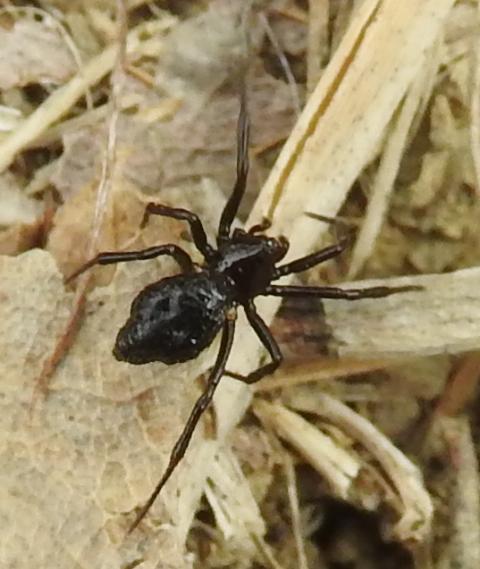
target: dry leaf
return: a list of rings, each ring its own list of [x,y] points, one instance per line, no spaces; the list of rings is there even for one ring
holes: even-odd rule
[[[211,178],[227,193],[233,183],[235,169],[236,127],[238,108],[238,92],[236,88],[228,88],[208,96],[201,109],[195,107],[194,99],[185,101],[169,121],[145,122],[141,115],[122,116],[118,129],[117,152],[121,160],[119,169],[131,184],[153,195],[165,188],[194,183],[200,178]],[[287,136],[293,119],[293,109],[288,88],[285,84],[267,75],[263,70],[251,81],[249,102],[252,124],[252,145],[262,148]],[[52,176],[52,181],[65,198],[73,195],[99,175],[105,131],[101,124],[85,127],[65,134],[63,138],[64,151]],[[255,162],[250,182],[253,187],[265,175],[260,169],[255,172]],[[160,104],[164,99],[157,97],[155,102],[150,94],[150,107]]]
[[[36,200],[26,197],[14,176],[8,172],[0,176],[0,201],[1,205],[0,212],[0,226],[5,227],[20,223],[27,224],[31,224],[38,218],[41,213],[42,209],[41,203]]]
[[[2,55],[2,61],[0,65],[0,89],[8,89],[18,86],[22,87],[33,83],[48,84],[61,84],[71,77],[77,68],[72,54],[64,40],[56,28],[48,24],[48,20],[38,21],[31,19],[20,19],[15,21],[10,29],[0,26],[0,51]]]
[[[34,559],[38,566],[65,567],[74,562],[103,567],[121,564],[121,559],[145,559],[145,567],[186,566],[180,556],[179,532],[173,526],[143,540],[138,533],[125,542],[125,530],[132,516],[122,517],[144,500],[152,483],[158,476],[177,433],[177,427],[183,420],[198,392],[191,383],[202,365],[199,360],[183,366],[129,366],[115,361],[111,354],[115,331],[126,318],[130,303],[137,290],[161,274],[154,263],[140,264],[128,273],[120,269],[114,284],[91,293],[86,309],[87,318],[68,357],[60,367],[52,382],[50,396],[38,408],[31,424],[27,414],[35,377],[39,374],[43,360],[50,352],[67,319],[72,295],[64,290],[61,277],[49,253],[33,251],[15,258],[2,257],[0,265],[0,339],[2,355],[0,374],[2,378],[1,509],[7,531],[2,533],[2,565],[7,568],[18,555],[18,541],[22,540],[25,554],[21,563]],[[172,494],[163,513],[177,519],[176,497]],[[210,357],[205,352],[202,361]]]

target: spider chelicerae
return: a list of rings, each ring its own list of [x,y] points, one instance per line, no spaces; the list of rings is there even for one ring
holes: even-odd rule
[[[209,373],[205,389],[197,401],[171,453],[168,465],[157,485],[129,528],[129,533],[139,524],[184,455],[199,419],[209,404],[222,377],[226,373],[248,384],[256,382],[276,369],[282,361],[282,354],[268,327],[256,310],[254,297],[269,295],[294,298],[308,297],[351,300],[384,297],[394,293],[416,289],[410,286],[392,288],[378,287],[359,289],[345,289],[329,286],[292,286],[271,284],[282,276],[303,271],[339,255],[347,246],[350,240],[346,237],[340,238],[336,244],[285,264],[278,264],[287,253],[289,243],[284,237],[274,238],[262,234],[271,226],[267,219],[245,231],[237,228],[232,231],[231,227],[245,191],[249,165],[248,156],[249,126],[245,92],[242,88],[240,111],[237,130],[237,175],[233,190],[221,214],[218,230],[216,248],[209,243],[201,221],[197,215],[189,210],[153,203],[147,204],[143,224],[147,222],[150,215],[158,215],[185,221],[189,224],[193,242],[204,258],[203,266],[196,266],[187,252],[175,244],[164,244],[137,251],[100,253],[77,270],[67,281],[71,280],[93,266],[152,259],[162,255],[172,256],[182,270],[180,274],[162,279],[144,288],[133,301],[128,319],[117,335],[113,353],[116,359],[138,365],[159,361],[170,365],[196,358],[221,331],[220,347],[214,364]],[[272,360],[244,376],[224,371],[232,348],[238,305],[243,308],[250,325],[269,354]]]

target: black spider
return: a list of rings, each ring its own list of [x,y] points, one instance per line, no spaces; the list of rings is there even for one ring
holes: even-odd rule
[[[168,364],[183,362],[194,358],[210,344],[221,329],[222,335],[218,355],[208,378],[206,388],[195,404],[182,432],[171,453],[169,463],[160,481],[130,527],[131,532],[144,517],[183,456],[199,419],[209,404],[222,377],[233,343],[237,306],[242,305],[251,326],[271,357],[271,361],[244,377],[230,374],[250,385],[273,371],[281,364],[282,354],[268,327],[256,311],[253,299],[260,295],[346,299],[350,300],[381,297],[415,288],[411,287],[355,289],[347,290],[335,287],[289,286],[270,284],[282,276],[303,271],[340,254],[348,246],[349,239],[343,238],[333,245],[299,259],[277,266],[288,250],[288,241],[284,238],[274,238],[261,235],[271,224],[266,220],[248,230],[236,229],[231,234],[231,226],[245,190],[248,168],[248,149],[249,129],[245,95],[242,94],[237,133],[237,178],[231,195],[221,215],[216,248],[209,244],[200,219],[191,211],[152,203],[147,204],[144,224],[152,214],[183,220],[189,224],[194,243],[205,259],[202,268],[196,268],[187,252],[174,244],[161,245],[138,251],[100,253],[69,277],[68,282],[94,265],[152,259],[161,255],[168,255],[174,258],[182,270],[181,274],[165,278],[144,288],[133,301],[129,318],[118,334],[113,352],[116,359],[138,365],[158,361]]]

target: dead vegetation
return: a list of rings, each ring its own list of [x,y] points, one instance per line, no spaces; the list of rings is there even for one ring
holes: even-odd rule
[[[0,566],[7,568],[273,568],[477,569],[480,565],[477,381],[480,374],[480,6],[476,0],[253,1],[219,0],[162,2],[41,0],[35,3],[3,2],[0,8],[0,429]],[[159,218],[140,230],[145,203],[152,199],[197,210],[211,235],[233,180],[239,76],[246,60],[248,37],[248,85],[252,132],[250,187],[241,221],[250,225],[267,215],[273,220],[272,233],[290,238],[292,259],[322,245],[338,231],[304,213],[337,216],[357,233],[351,254],[306,276],[310,282],[372,279],[421,285],[423,290],[376,300],[283,306],[277,317],[278,301],[264,298],[257,306],[282,342],[288,363],[252,390],[226,377],[181,466],[140,528],[126,539],[126,528],[158,479],[175,439],[200,389],[200,376],[213,362],[215,346],[193,362],[176,366],[127,366],[111,356],[112,342],[136,292],[176,269],[166,260],[97,269],[71,289],[62,279],[95,251],[138,248],[172,240],[195,254],[183,224]],[[242,373],[254,367],[263,355],[255,339],[241,323],[228,369]]]

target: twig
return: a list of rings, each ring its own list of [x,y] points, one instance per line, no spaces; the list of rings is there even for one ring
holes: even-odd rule
[[[308,40],[307,55],[307,90],[310,94],[314,89],[320,77],[321,71],[326,61],[328,50],[328,32],[330,5],[330,0],[309,0]]]
[[[291,19],[293,21],[305,24],[307,23],[308,17],[306,13],[302,8],[298,7],[293,4],[289,4],[291,5],[287,7],[277,6],[279,7],[273,7],[268,11],[272,14],[277,14],[280,16]]]
[[[64,331],[57,341],[53,352],[48,356],[43,365],[40,374],[34,383],[32,396],[29,404],[28,415],[31,421],[40,398],[45,395],[48,389],[50,379],[58,365],[71,346],[75,338],[83,313],[86,301],[85,290],[88,285],[90,277],[88,274],[82,281],[83,286],[78,288],[76,292],[68,321],[66,322]]]
[[[345,376],[352,376],[358,374],[362,374],[384,368],[388,362],[387,360],[358,360],[350,358],[341,359],[335,358],[323,358],[319,358],[307,363],[295,364],[284,363],[283,365],[273,376],[265,378],[254,386],[254,392],[260,393],[303,384],[317,382],[323,382]]]
[[[108,121],[108,131],[105,154],[102,164],[102,170],[100,182],[97,191],[92,233],[88,252],[90,258],[95,254],[109,195],[111,190],[116,159],[117,128],[120,110],[120,96],[125,84],[126,45],[128,29],[126,8],[123,0],[117,0],[118,40],[118,48],[113,73],[111,79],[111,86],[110,107]]]
[[[272,45],[286,77],[289,86],[294,108],[298,116],[301,111],[301,106],[300,97],[297,84],[289,63],[271,27],[265,14],[261,12],[258,17]]]
[[[480,565],[480,489],[479,466],[474,441],[467,417],[460,417],[453,419],[443,418],[441,422],[450,455],[451,465],[454,472],[454,490],[451,495],[452,499],[451,517],[453,528],[450,551],[450,566],[465,569],[477,569]]]
[[[299,502],[297,488],[297,483],[295,471],[291,456],[287,452],[283,452],[282,456],[287,482],[287,490],[290,506],[293,532],[298,556],[298,565],[299,569],[309,569],[305,549],[300,512]]]
[[[470,115],[470,133],[471,149],[475,174],[477,195],[480,197],[480,40],[476,39],[475,43],[472,50],[472,79],[471,92]],[[477,6],[477,21],[480,21],[480,3]]]
[[[97,195],[91,237],[87,256],[92,257],[95,253],[101,230],[104,215],[114,173],[117,126],[119,114],[119,98],[124,81],[124,75],[123,66],[125,62],[127,27],[127,18],[124,0],[117,0],[117,14],[119,25],[119,40],[114,72],[111,77],[112,89],[110,100],[110,112],[108,118],[108,132],[100,182],[97,191]],[[92,277],[90,273],[82,276],[77,288],[71,314],[64,332],[58,341],[53,353],[46,359],[40,375],[35,383],[29,411],[31,418],[41,394],[45,395],[48,389],[50,379],[56,368],[70,347],[76,335],[86,301],[86,293]]]
[[[255,534],[252,538],[257,546],[260,553],[264,556],[265,560],[270,566],[273,569],[284,569],[282,565],[276,560],[273,554],[271,547],[266,543],[264,539],[256,535]]]

